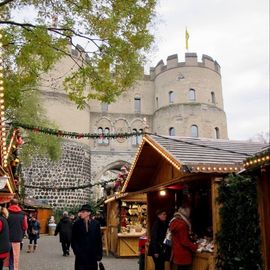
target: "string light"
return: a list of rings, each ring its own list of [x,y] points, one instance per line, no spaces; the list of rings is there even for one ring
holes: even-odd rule
[[[266,162],[270,160],[270,148],[266,150],[256,154],[254,157],[246,159],[244,162],[244,167],[250,167],[254,166],[254,167],[265,164]]]
[[[0,108],[1,114],[0,112],[1,126],[0,134],[1,140],[1,146],[0,144],[1,149],[1,153],[3,158],[1,161],[3,166],[6,167],[7,167],[8,164],[7,159],[6,137],[6,131],[4,121],[5,121],[5,117],[4,116],[5,114],[4,109],[5,111],[4,100],[4,88],[3,83],[4,85],[3,76],[4,78],[3,69],[2,62],[3,64],[2,54],[3,56],[2,49],[2,44],[1,40],[3,36],[0,32]]]

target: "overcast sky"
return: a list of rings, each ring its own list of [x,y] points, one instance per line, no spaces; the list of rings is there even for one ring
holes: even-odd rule
[[[158,14],[154,32],[156,39],[155,50],[149,57],[151,61],[151,66],[155,66],[161,58],[166,63],[167,56],[177,53],[179,61],[184,61],[185,47],[185,27],[187,26],[189,34],[189,52],[196,52],[200,60],[203,53],[210,56],[220,64],[221,68],[224,103],[228,126],[228,134],[230,139],[250,139],[258,133],[269,132],[269,0],[263,0],[184,0],[160,0],[157,8]]]
[[[209,55],[221,65],[224,104],[228,127],[228,134],[230,139],[249,139],[260,133],[269,133],[269,0],[158,0],[157,17],[154,23],[155,46],[149,57],[149,65],[155,66],[162,58],[165,64],[168,56],[177,53],[179,61],[184,61],[185,50],[185,29],[187,25],[189,35],[189,52],[196,52],[200,61],[203,53]],[[23,19],[29,16],[29,12],[19,12],[15,17]]]

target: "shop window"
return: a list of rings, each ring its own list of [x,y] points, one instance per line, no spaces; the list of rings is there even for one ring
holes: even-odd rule
[[[211,101],[214,105],[216,102],[215,97],[215,93],[213,92],[211,92]]]
[[[189,92],[189,100],[191,101],[195,101],[196,99],[196,91],[194,89],[190,89]]]
[[[169,93],[169,104],[175,103],[174,102],[174,93],[175,92],[171,91]]]
[[[196,125],[192,125],[191,128],[191,137],[198,137],[198,126]]]
[[[176,135],[176,131],[174,127],[171,127],[169,130],[169,135],[171,136],[175,136]]]
[[[215,139],[220,139],[220,132],[218,127],[215,127],[214,131],[215,129]]]

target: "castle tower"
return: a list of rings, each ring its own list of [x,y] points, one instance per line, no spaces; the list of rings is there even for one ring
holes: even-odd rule
[[[126,133],[145,130],[147,125],[147,131],[161,135],[172,135],[227,139],[227,128],[226,117],[223,106],[220,66],[210,56],[202,55],[202,62],[198,62],[196,53],[185,53],[185,62],[178,62],[178,55],[168,56],[166,66],[162,60],[155,67],[150,69],[150,75],[144,75],[134,85],[119,97],[115,103],[104,104],[92,99],[83,110],[77,110],[75,105],[69,99],[63,88],[62,83],[65,74],[71,72],[74,63],[67,57],[59,60],[54,67],[44,78],[48,83],[40,87],[42,94],[42,102],[47,111],[48,118],[58,124],[59,129],[73,132],[90,133]],[[141,140],[141,135],[128,138],[107,139],[102,137],[94,140],[80,139],[66,139],[63,143],[63,156],[59,162],[53,163],[45,158],[36,158],[30,167],[24,169],[24,179],[26,184],[39,186],[39,189],[26,189],[26,193],[37,199],[46,199],[50,205],[61,209],[85,203],[90,196],[98,198],[102,191],[100,187],[96,186],[92,188],[71,190],[60,190],[54,189],[47,191],[42,189],[43,186],[56,187],[70,187],[106,181],[124,165],[131,164]],[[79,55],[76,49],[71,51],[73,57]]]
[[[155,108],[153,114],[153,131],[158,134],[169,135],[185,136],[228,139],[226,116],[223,107],[223,103],[221,79],[220,68],[219,64],[210,57],[206,55],[202,55],[202,62],[198,62],[196,53],[185,53],[185,62],[178,62],[178,55],[172,55],[167,58],[167,65],[160,61],[155,68],[151,68],[151,79],[153,79],[155,87]]]

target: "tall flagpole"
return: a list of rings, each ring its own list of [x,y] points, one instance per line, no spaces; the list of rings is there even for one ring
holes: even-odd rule
[[[185,33],[186,47],[186,51],[188,51],[189,45],[188,47],[189,43],[188,45],[189,38],[189,34],[187,30],[187,26],[186,29]]]

